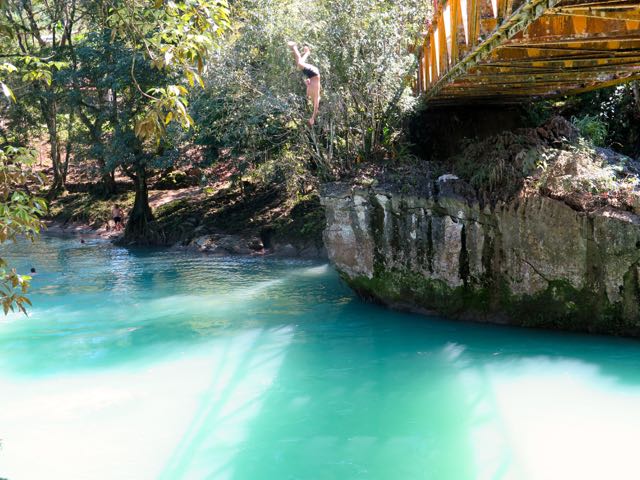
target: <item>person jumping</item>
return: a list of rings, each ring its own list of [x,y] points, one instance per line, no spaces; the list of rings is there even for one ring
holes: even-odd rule
[[[289,40],[288,45],[292,50],[295,57],[296,67],[301,70],[305,78],[304,81],[306,85],[307,96],[313,102],[313,113],[308,122],[310,126],[314,125],[316,117],[318,113],[320,98],[321,86],[319,69],[315,66],[305,62],[311,53],[309,47],[305,46],[301,55],[295,42]]]

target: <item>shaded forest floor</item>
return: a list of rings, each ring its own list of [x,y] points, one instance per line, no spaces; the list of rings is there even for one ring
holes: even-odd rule
[[[260,239],[265,249],[274,244],[291,244],[298,248],[311,245],[320,250],[322,246],[322,233],[325,223],[324,212],[317,194],[310,188],[306,194],[293,196],[288,193],[284,185],[264,182],[231,181],[231,168],[217,166],[218,172],[187,171],[176,170],[162,174],[151,183],[149,199],[155,218],[155,227],[160,233],[164,245],[188,245],[203,236],[221,234]],[[134,193],[130,184],[118,177],[118,193],[108,197],[96,192],[91,182],[69,183],[68,191],[51,202],[49,218],[57,230],[78,231],[89,231],[107,237],[117,237],[111,218],[111,207],[117,203],[126,213],[133,207]],[[208,181],[201,181],[208,176]]]

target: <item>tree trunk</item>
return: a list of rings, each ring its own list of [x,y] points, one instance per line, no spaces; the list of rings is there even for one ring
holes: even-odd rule
[[[72,109],[69,115],[69,119],[67,131],[67,141],[65,147],[65,156],[61,166],[62,185],[66,186],[67,177],[70,159],[72,148],[72,133],[73,125],[75,118],[75,109]]]
[[[635,104],[635,121],[634,125],[637,125],[637,119],[640,118],[640,81],[637,80],[631,83],[632,88],[632,92]],[[632,146],[632,154],[637,157],[640,153],[640,132],[637,128],[631,127],[629,137],[630,142]]]
[[[50,152],[53,169],[53,181],[51,186],[47,195],[49,199],[54,198],[65,189],[64,174],[61,162],[60,148],[57,127],[57,106],[55,101],[49,101],[41,100],[41,110],[47,126],[50,145]]]
[[[115,179],[115,174],[114,170],[108,171],[106,165],[106,163],[102,157],[98,156],[96,159],[99,166],[100,167],[101,177],[94,191],[98,194],[103,196],[107,198],[117,193],[117,187]]]
[[[635,81],[633,82],[632,83],[632,89],[636,107],[637,113],[640,114],[640,81]]]
[[[102,192],[105,197],[109,197],[117,193],[117,185],[115,179],[115,175],[113,171],[109,172],[104,172],[100,181],[100,187]]]
[[[140,165],[136,165],[134,178],[135,192],[135,196],[134,205],[130,213],[128,221],[126,226],[124,238],[125,242],[146,245],[156,243],[157,239],[152,225],[153,217],[148,198],[147,179],[146,170],[144,166]]]

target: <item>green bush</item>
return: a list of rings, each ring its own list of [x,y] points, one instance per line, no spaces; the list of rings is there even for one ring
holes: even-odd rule
[[[218,55],[211,59],[206,88],[191,104],[198,127],[198,143],[209,146],[221,153],[230,152],[252,164],[284,159],[292,154],[317,176],[331,177],[348,172],[363,160],[397,157],[402,115],[415,103],[409,84],[416,67],[415,57],[406,47],[417,39],[430,5],[422,0],[317,0],[240,0],[233,3],[237,18],[241,19],[234,35],[229,35]],[[301,73],[296,71],[291,53],[286,44],[289,39],[311,47],[309,62],[318,66],[321,72],[322,89],[319,118],[313,129],[306,125],[312,109],[307,101]]]
[[[595,146],[605,146],[608,133],[606,123],[598,117],[587,114],[581,117],[572,117],[572,123],[579,131],[582,136],[590,140]]]

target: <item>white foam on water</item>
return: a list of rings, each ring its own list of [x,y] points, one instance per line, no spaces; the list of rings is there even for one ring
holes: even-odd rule
[[[328,264],[324,264],[319,266],[306,268],[299,273],[300,275],[308,277],[317,277],[326,275],[329,272],[330,268]]]
[[[182,315],[196,316],[201,315],[207,316],[211,311],[220,312],[227,311],[236,312],[240,303],[246,303],[261,300],[263,295],[270,289],[283,283],[286,278],[280,278],[261,281],[227,292],[216,292],[197,294],[181,294],[169,295],[157,298],[133,300],[117,304],[105,303],[92,307],[92,319],[105,320],[109,322],[105,325],[108,330],[115,320],[126,323],[133,317],[138,324],[158,321],[159,318],[178,318]],[[84,325],[92,323],[87,321],[87,304],[78,302],[75,306],[69,304],[46,307],[38,305],[31,310],[29,320],[34,321],[52,322],[54,319],[56,324],[68,326],[77,324]],[[23,314],[15,313],[5,317],[0,317],[0,323],[13,323],[19,320],[27,320]],[[100,323],[93,323],[94,327]]]

